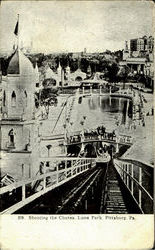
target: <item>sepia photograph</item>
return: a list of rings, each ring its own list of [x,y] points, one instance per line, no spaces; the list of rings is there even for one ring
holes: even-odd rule
[[[154,6],[152,1],[1,1],[0,34],[0,155],[0,215],[20,215],[22,220],[26,214],[31,219],[47,215],[56,216],[49,218],[72,219],[77,215],[79,219],[92,217],[99,219],[103,214],[108,218],[114,218],[118,220],[130,215],[153,215],[154,191],[154,152],[153,148],[154,94],[154,37],[153,16]]]

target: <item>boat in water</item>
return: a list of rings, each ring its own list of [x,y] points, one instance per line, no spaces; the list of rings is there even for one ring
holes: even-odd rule
[[[111,159],[111,157],[109,153],[102,148],[99,148],[96,153],[97,153],[96,163],[108,163]]]

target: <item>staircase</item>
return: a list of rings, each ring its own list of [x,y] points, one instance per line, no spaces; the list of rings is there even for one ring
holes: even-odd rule
[[[120,183],[118,178],[117,173],[113,166],[111,164],[108,169],[107,178],[107,194],[106,205],[106,209],[105,213],[108,214],[127,214],[128,212],[124,199],[122,193]]]

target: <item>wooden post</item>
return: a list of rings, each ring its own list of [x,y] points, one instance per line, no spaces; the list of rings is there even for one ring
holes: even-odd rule
[[[22,187],[22,201],[26,200],[25,199],[25,184],[23,184]]]
[[[129,189],[129,176],[127,174],[127,186]],[[127,163],[127,173],[129,173],[129,165]]]
[[[131,177],[131,192],[133,196],[133,179]],[[131,166],[131,175],[133,178],[133,163]]]
[[[46,177],[43,177],[43,190],[45,190],[46,186]],[[43,174],[45,174],[45,163],[43,166]]]
[[[139,171],[139,184],[142,185],[142,169],[140,166]],[[141,207],[142,203],[141,205],[142,199],[142,193],[140,189],[139,190],[139,205],[141,209]]]

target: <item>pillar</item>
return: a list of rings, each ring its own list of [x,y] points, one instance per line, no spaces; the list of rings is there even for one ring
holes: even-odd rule
[[[128,116],[129,104],[129,100],[128,98],[127,102],[126,115],[126,126],[128,122]]]
[[[83,91],[83,96],[84,94],[84,86],[82,87]]]
[[[111,107],[111,97],[109,95],[109,104]]]
[[[101,95],[102,86],[100,84],[99,89],[99,94]]]
[[[110,96],[111,94],[111,85],[110,87]]]
[[[92,96],[92,86],[90,86],[90,93]]]

